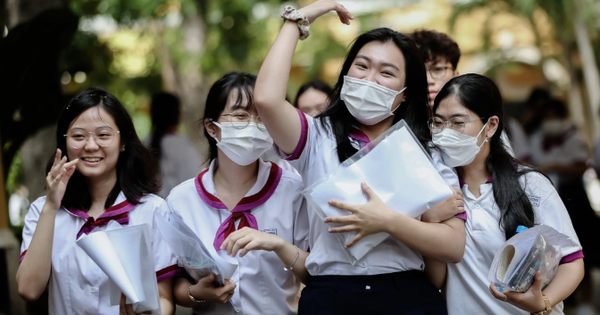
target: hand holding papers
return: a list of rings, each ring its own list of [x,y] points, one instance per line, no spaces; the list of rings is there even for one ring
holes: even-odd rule
[[[121,292],[127,297],[127,304],[133,304],[133,308],[136,313],[161,314],[159,296],[155,270],[154,259],[151,248],[150,237],[151,232],[147,224],[143,224],[134,226],[122,227],[112,220],[105,231],[93,232],[80,238],[77,243],[107,275],[111,284],[110,289],[111,305],[119,305]]]
[[[361,189],[361,182],[365,182],[386,205],[396,211],[412,217],[417,218],[432,206],[442,201],[453,194],[452,190],[444,180],[433,165],[430,158],[410,130],[408,126],[404,121],[400,121],[341,165],[331,176],[320,181],[305,190],[304,194],[322,219],[328,216],[341,216],[349,214],[330,205],[327,202],[332,199],[339,200],[349,204],[363,204],[367,202],[366,198]],[[350,262],[355,263],[367,254],[370,250],[390,236],[386,233],[377,233],[365,237],[353,246],[346,250]],[[354,238],[356,232],[336,234],[342,246]]]
[[[170,214],[168,221],[156,212],[155,217],[155,222],[165,241],[177,257],[179,265],[183,267],[190,276],[196,281],[209,275],[214,273],[216,285],[221,288],[225,283],[225,279],[231,279],[238,266],[237,260],[228,256],[224,251],[216,252],[213,246],[206,247],[198,237],[182,220],[178,215]],[[229,305],[233,308],[230,300]]]
[[[499,291],[526,292],[532,284],[536,273],[539,270],[542,281],[542,289],[549,284],[555,274],[559,264],[563,256],[561,253],[561,247],[566,246],[574,246],[573,241],[564,235],[552,228],[544,225],[539,225],[523,231],[517,234],[505,242],[497,252],[492,263],[488,277],[490,281],[494,282]]]

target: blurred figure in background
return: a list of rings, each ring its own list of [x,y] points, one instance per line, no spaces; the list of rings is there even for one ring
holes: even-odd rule
[[[198,154],[189,138],[183,135],[177,133],[177,127],[179,123],[180,115],[180,103],[177,97],[168,93],[160,93],[153,96],[151,104],[152,133],[150,139],[145,140],[148,146],[155,155],[159,161],[160,169],[162,180],[162,190],[157,194],[163,198],[166,198],[171,189],[192,176],[199,173],[202,168],[202,163]]]
[[[331,95],[332,91],[331,87],[325,83],[319,80],[314,80],[306,83],[300,87],[295,100],[294,105],[303,112],[313,117],[316,116],[326,109],[329,102],[329,96]]]
[[[461,56],[461,52],[457,43],[446,34],[432,30],[428,30],[420,29],[408,34],[407,35],[418,48],[424,63],[427,71],[428,91],[428,97],[429,105],[432,106],[437,95],[444,85],[453,78],[459,75],[457,66]],[[505,146],[510,154],[515,156],[513,149],[505,131],[502,131],[501,137]]]
[[[596,215],[590,204],[583,185],[582,176],[586,169],[586,162],[589,157],[588,152],[579,134],[578,129],[569,118],[566,106],[562,101],[554,99],[547,100],[542,92],[532,104],[531,119],[526,127],[532,130],[530,139],[531,151],[531,162],[543,172],[548,175],[553,182],[568,211],[583,248],[586,248],[585,254],[585,276],[578,289],[578,293],[581,305],[576,313],[578,315],[595,315],[592,302],[591,267],[600,265],[600,248],[596,231],[600,226],[600,220]]]

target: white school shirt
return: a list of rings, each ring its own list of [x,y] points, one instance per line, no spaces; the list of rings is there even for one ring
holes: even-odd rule
[[[468,185],[462,185],[465,205],[468,215],[466,223],[466,243],[465,252],[461,262],[457,264],[447,264],[446,297],[449,315],[492,314],[501,315],[530,314],[508,303],[496,299],[490,294],[488,275],[493,259],[498,249],[503,245],[506,240],[504,232],[500,229],[499,222],[500,211],[494,199],[491,179],[480,187],[481,196],[477,199],[468,189]],[[542,224],[552,227],[572,239],[578,246],[566,247],[561,249],[563,257],[561,263],[569,262],[583,257],[579,240],[574,230],[568,213],[561,199],[551,183],[542,174],[531,172],[525,175],[521,176],[519,180],[533,206],[535,214],[535,224]],[[552,314],[564,315],[562,302],[554,306]]]
[[[62,315],[71,315],[98,314],[115,315],[119,314],[119,305],[111,306],[109,294],[109,284],[108,277],[98,266],[76,243],[78,235],[87,234],[93,229],[105,230],[106,225],[94,226],[94,223],[111,220],[115,220],[123,225],[133,226],[146,223],[153,227],[153,219],[155,210],[166,217],[166,211],[161,209],[163,199],[155,195],[148,195],[141,198],[138,205],[130,204],[121,191],[113,206],[95,220],[89,218],[84,211],[61,207],[56,214],[53,244],[51,260],[51,271],[49,283],[49,314]],[[166,244],[162,239],[156,229],[151,228],[153,241],[151,246],[154,254],[155,269],[157,273],[157,280],[161,281],[175,276],[178,271],[175,258]],[[21,247],[21,261],[26,254],[33,236],[43,207],[47,198],[43,196],[33,202],[25,218],[23,233],[23,241]]]
[[[310,254],[306,261],[306,267],[311,276],[328,275],[374,275],[413,270],[424,270],[424,262],[422,256],[395,238],[390,237],[378,245],[354,266],[349,261],[345,254],[343,249],[335,235],[328,232],[328,227],[317,214],[312,205],[308,205],[308,211],[310,222]],[[286,157],[302,176],[306,187],[334,172],[340,164],[336,150],[337,146],[335,138],[329,128],[324,128],[319,120],[305,114],[298,109],[302,128],[300,140],[295,150],[291,156]],[[430,147],[433,160],[433,164],[447,182],[454,187],[458,187],[458,178],[452,169],[443,164],[440,152],[435,147]],[[350,136],[354,146],[360,148],[369,142],[369,138],[358,129],[355,129]],[[279,154],[283,156],[282,152],[278,150]]]
[[[308,250],[308,238],[309,224],[302,194],[303,186],[301,179],[298,175],[281,169],[274,163],[259,160],[258,178],[255,184],[237,206],[251,204],[255,205],[250,212],[256,219],[260,231],[276,235],[304,250]],[[261,250],[251,251],[243,257],[236,256],[239,266],[231,279],[237,285],[231,300],[234,306],[240,310],[239,315],[280,315],[297,313],[297,304],[293,302],[301,282],[289,271],[285,271],[283,263],[275,253]],[[206,246],[212,246],[219,226],[232,214],[218,198],[213,181],[213,176],[217,159],[211,162],[210,167],[195,178],[189,179],[173,189],[167,198],[166,203],[170,210],[182,217],[184,222],[194,231]],[[199,314],[221,315],[236,314],[228,305],[207,302],[206,308],[195,312]]]

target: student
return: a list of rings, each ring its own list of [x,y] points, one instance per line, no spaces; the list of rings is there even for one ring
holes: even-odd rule
[[[56,135],[57,148],[54,158],[48,164],[46,180],[47,194],[33,202],[26,216],[21,249],[21,262],[17,274],[17,282],[20,295],[27,301],[36,301],[49,283],[49,314],[134,314],[130,305],[125,306],[123,297],[120,306],[111,306],[108,277],[75,242],[79,237],[96,229],[104,229],[110,220],[115,220],[123,225],[152,224],[153,214],[160,209],[163,200],[154,194],[161,188],[157,168],[151,152],[143,146],[136,133],[130,116],[122,104],[112,94],[97,88],[91,88],[79,94],[66,105],[59,117]],[[152,242],[162,314],[173,314],[172,277],[178,269],[167,246],[156,233]]]
[[[581,247],[566,209],[551,182],[542,174],[526,167],[507,153],[500,139],[500,131],[505,128],[500,91],[490,79],[476,74],[468,74],[451,79],[439,93],[433,106],[434,116],[430,122],[434,144],[441,148],[444,158],[453,161],[460,178],[468,217],[466,224],[466,246],[463,260],[459,263],[447,264],[447,276],[445,264],[428,264],[427,269],[435,269],[437,286],[441,286],[445,279],[445,291],[449,314],[547,314],[551,309],[553,314],[563,314],[562,301],[572,293],[580,282],[584,273]],[[499,292],[488,279],[488,273],[495,254],[504,242],[515,234],[518,225],[531,227],[543,224],[554,228],[572,239],[578,245],[562,248],[563,258],[554,278],[545,289],[541,290],[541,278],[538,272],[531,287],[526,293]]]
[[[151,108],[152,133],[147,144],[158,159],[161,173],[162,187],[158,195],[165,198],[171,190],[173,188],[188,178],[190,174],[195,174],[202,169],[202,162],[194,146],[188,137],[177,133],[177,129],[180,119],[180,103],[178,98],[174,95],[167,93],[158,93],[152,97]]]
[[[459,75],[457,67],[461,54],[458,44],[446,34],[432,30],[417,30],[407,36],[414,42],[421,54],[427,70],[428,94],[429,105],[432,106],[437,95],[446,83],[453,78]],[[511,123],[510,126],[515,130],[512,134],[517,138],[518,150],[518,156],[528,156],[527,146],[522,144],[525,138],[518,136],[523,134],[518,123]],[[502,139],[511,155],[515,156],[511,142],[504,130],[502,133]]]
[[[325,83],[319,80],[313,80],[302,85],[298,91],[294,104],[295,107],[310,116],[315,117],[326,109],[329,101],[329,97],[332,92],[331,88]]]
[[[330,11],[335,10],[343,23],[348,24],[353,17],[342,5],[331,1],[318,1],[298,11],[287,6],[284,16],[285,22],[262,66],[258,77],[254,96],[259,114],[280,150],[288,155],[308,186],[332,173],[345,160],[402,118],[407,122],[424,147],[428,147],[430,136],[426,123],[428,117],[426,76],[424,66],[415,47],[404,35],[387,28],[375,29],[358,37],[349,51],[334,89],[328,109],[317,120],[304,114],[286,101],[285,96],[292,59],[298,39],[308,36],[307,24]],[[345,217],[328,218],[325,223],[309,208],[311,253],[302,251],[294,269],[303,267],[308,282],[300,300],[299,314],[445,314],[445,301],[423,274],[423,255],[451,262],[459,261],[464,249],[464,220],[455,217],[442,224],[425,223],[390,210],[368,187],[362,186],[370,200],[367,204],[354,206],[335,201],[332,205],[353,213]],[[392,235],[356,265],[349,262],[334,233],[357,231],[357,237],[346,246],[351,246],[362,237],[376,232],[386,232]],[[439,205],[447,205],[457,213],[462,212],[462,197],[457,194]],[[439,154],[433,149],[435,164],[450,181],[457,181],[453,172],[439,162]],[[279,256],[290,261],[294,259],[297,250],[286,244]],[[342,226],[328,230],[327,222],[341,223]],[[304,265],[297,264],[306,260]]]
[[[174,291],[177,304],[188,307],[193,307],[198,314],[235,314],[234,310],[223,304],[230,300],[244,314],[297,314],[297,305],[293,303],[301,281],[293,276],[298,266],[304,262],[297,258],[300,252],[308,249],[308,219],[302,194],[303,186],[300,176],[277,167],[276,163],[266,162],[259,158],[266,150],[272,147],[272,140],[257,113],[253,101],[253,92],[256,76],[248,74],[232,72],[227,74],[213,84],[207,97],[203,123],[205,128],[204,134],[210,145],[210,167],[195,177],[186,181],[173,189],[167,198],[166,203],[171,211],[180,216],[207,246],[213,246],[218,251],[222,248],[227,248],[227,238],[234,238],[241,243],[248,239],[255,239],[265,244],[261,249],[274,251],[272,246],[285,242],[290,245],[296,258],[282,261],[278,258],[279,252],[254,251],[236,256],[239,266],[232,278],[228,280],[225,286],[218,288],[213,286],[214,275],[203,278],[195,285],[186,277],[176,278]],[[254,243],[246,247],[251,249]],[[236,255],[230,249],[229,254]]]

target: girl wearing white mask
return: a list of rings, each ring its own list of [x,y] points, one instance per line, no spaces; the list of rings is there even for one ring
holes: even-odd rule
[[[427,268],[438,287],[444,285],[449,314],[550,314],[563,314],[562,301],[572,293],[584,276],[582,249],[566,209],[551,182],[542,174],[524,166],[517,160],[508,154],[502,143],[500,135],[504,127],[501,93],[490,79],[474,73],[454,78],[447,83],[436,97],[433,108],[435,117],[430,120],[430,128],[433,134],[433,141],[443,152],[442,156],[450,165],[455,166],[460,178],[468,217],[466,224],[466,246],[463,261],[455,264],[428,263]],[[561,248],[563,258],[555,276],[547,287],[541,288],[541,277],[536,273],[532,287],[524,293],[500,292],[486,279],[495,254],[502,244],[516,233],[517,225],[529,227],[540,224],[550,226],[571,238],[578,245]]]
[[[236,258],[240,266],[223,287],[214,287],[214,274],[206,277],[193,284],[188,277],[180,277],[175,280],[174,294],[177,304],[189,307],[202,314],[237,314],[234,310],[224,303],[230,300],[242,314],[295,314],[298,306],[294,302],[300,283],[292,271],[299,263],[297,258],[281,262],[279,247],[286,242],[298,254],[308,248],[308,219],[301,192],[303,188],[300,176],[280,168],[275,163],[265,162],[260,158],[272,145],[272,140],[257,113],[253,101],[253,92],[256,76],[248,74],[231,72],[215,82],[208,93],[203,121],[205,135],[210,145],[210,167],[195,177],[184,182],[172,190],[166,200],[169,211],[181,216],[206,246],[213,246],[218,251],[222,248],[227,248],[228,239],[234,238],[242,243],[250,239],[260,241],[260,245],[245,243],[246,247],[265,250],[239,254]]]
[[[301,174],[306,186],[310,185],[334,172],[340,164],[401,119],[407,122],[423,146],[427,148],[431,138],[426,123],[428,116],[426,75],[424,65],[415,46],[404,35],[387,28],[375,29],[358,37],[348,53],[326,111],[316,118],[303,114],[286,101],[285,97],[294,51],[299,38],[308,36],[308,24],[331,10],[336,11],[343,23],[348,24],[353,17],[343,6],[331,1],[318,1],[298,11],[288,7],[283,14],[285,22],[260,71],[254,95],[258,112],[281,152]],[[308,281],[300,299],[299,314],[446,314],[445,303],[439,292],[423,274],[423,255],[449,262],[458,262],[462,256],[464,247],[464,218],[452,218],[443,223],[428,223],[397,213],[387,206],[365,185],[364,190],[371,201],[363,205],[348,205],[341,202],[331,201],[334,206],[353,213],[344,217],[327,218],[324,223],[309,206],[310,227],[310,254],[302,250],[293,270]],[[354,266],[350,263],[333,233],[355,231],[359,235],[346,246],[351,246],[364,236],[379,232],[386,232],[393,236],[377,246]],[[454,213],[462,213],[462,196],[457,194],[436,206]],[[431,150],[435,164],[446,179],[458,185],[458,181],[451,169],[441,164],[437,150]],[[297,252],[292,246],[284,245],[280,252],[282,259],[294,260]],[[327,222],[341,223],[339,227],[328,230]],[[236,248],[247,248],[240,244],[235,244]]]

